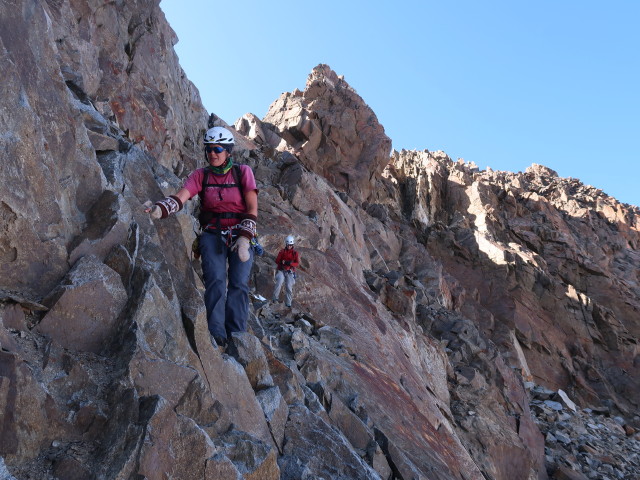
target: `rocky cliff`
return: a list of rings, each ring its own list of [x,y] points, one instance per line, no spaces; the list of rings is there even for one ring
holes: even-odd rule
[[[103,2],[84,0],[14,0],[0,5],[0,64],[4,73],[0,101],[0,220],[0,479],[475,479],[636,478],[640,471],[638,434],[640,291],[640,211],[538,164],[521,173],[483,171],[438,152],[395,151],[373,112],[346,81],[324,64],[311,71],[305,90],[282,94],[262,120],[249,113],[235,123],[239,141],[235,160],[253,166],[260,189],[259,230],[266,254],[253,265],[250,331],[236,336],[226,353],[212,346],[207,333],[199,266],[189,253],[196,233],[195,202],[168,220],[151,222],[141,204],[175,192],[184,177],[202,161],[200,138],[208,123],[228,125],[203,109],[196,88],[185,78],[172,47],[177,40],[155,0]],[[302,258],[293,310],[262,301],[273,289],[273,261],[285,235],[294,233]]]

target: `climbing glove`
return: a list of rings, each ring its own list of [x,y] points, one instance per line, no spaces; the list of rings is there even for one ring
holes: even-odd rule
[[[172,195],[162,200],[156,202],[152,206],[150,201],[145,202],[144,205],[146,208],[145,212],[149,213],[152,219],[166,218],[171,214],[180,211],[183,207],[183,202],[176,196]]]
[[[239,258],[241,262],[247,262],[250,258],[249,247],[250,249],[250,240],[246,237],[242,236],[238,236],[238,237],[232,245],[231,248],[232,251],[237,251]]]
[[[162,216],[162,211],[160,207],[161,206],[155,205],[149,200],[142,205],[145,207],[145,212],[149,214],[152,219],[160,219]]]

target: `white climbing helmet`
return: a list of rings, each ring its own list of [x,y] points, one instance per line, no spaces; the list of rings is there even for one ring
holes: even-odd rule
[[[214,127],[207,130],[204,135],[204,144],[211,144],[234,145],[234,138],[231,132],[227,129],[223,127]]]
[[[286,245],[294,245],[294,237],[291,235],[290,235],[286,237],[285,242]]]

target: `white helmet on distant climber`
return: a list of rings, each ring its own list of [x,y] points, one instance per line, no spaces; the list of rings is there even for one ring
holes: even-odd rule
[[[290,235],[286,237],[285,244],[288,245],[294,245],[294,237],[291,235]]]
[[[231,132],[227,129],[223,127],[214,127],[207,130],[204,135],[204,143],[207,144],[234,145],[234,138]]]

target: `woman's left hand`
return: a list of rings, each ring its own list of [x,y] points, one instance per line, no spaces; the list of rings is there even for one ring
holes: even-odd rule
[[[250,249],[250,240],[243,236],[239,236],[236,241],[232,244],[231,249],[233,251],[237,251],[239,258],[241,262],[247,262],[250,258],[249,247]]]

